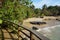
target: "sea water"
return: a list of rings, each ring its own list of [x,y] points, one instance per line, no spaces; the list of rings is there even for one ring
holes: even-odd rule
[[[55,26],[42,28],[43,29],[39,29],[39,33],[43,34],[45,36],[51,40],[60,40],[60,25],[55,25]],[[37,31],[38,31],[38,30],[37,29]]]

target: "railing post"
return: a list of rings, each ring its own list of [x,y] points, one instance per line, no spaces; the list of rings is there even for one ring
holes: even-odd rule
[[[22,40],[23,37],[22,37],[20,33],[21,33],[21,30],[19,26],[18,29],[18,40]]]
[[[31,33],[30,31],[30,40],[34,40],[33,35],[32,31]]]
[[[19,26],[18,28],[18,40],[19,40]]]

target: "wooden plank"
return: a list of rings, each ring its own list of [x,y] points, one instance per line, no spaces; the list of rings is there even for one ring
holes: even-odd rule
[[[41,34],[34,30],[30,29],[23,25],[19,25],[12,22],[8,20],[6,21],[9,22],[13,24],[19,26],[17,27],[21,27],[26,30],[30,32],[38,38],[40,39],[38,40],[51,40]],[[31,34],[30,33],[30,35],[31,35]]]

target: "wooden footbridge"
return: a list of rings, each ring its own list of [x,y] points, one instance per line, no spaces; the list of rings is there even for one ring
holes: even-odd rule
[[[50,40],[48,38],[37,32],[31,29],[24,27],[26,26],[16,24],[8,20],[2,20],[5,22],[3,23],[1,24],[0,25],[0,40]],[[15,30],[16,30],[16,33],[15,34],[10,31]],[[10,28],[14,28],[12,29],[6,28],[5,26],[9,26]],[[4,25],[4,23],[6,24],[7,24],[9,25]]]

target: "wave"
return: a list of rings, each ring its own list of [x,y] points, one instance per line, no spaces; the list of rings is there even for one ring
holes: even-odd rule
[[[42,31],[51,32],[51,29],[53,29],[57,27],[60,27],[60,25],[56,25],[54,26],[42,28],[40,28],[37,30],[35,31],[39,31],[37,32]]]

